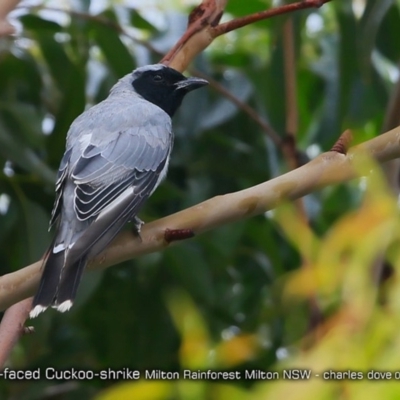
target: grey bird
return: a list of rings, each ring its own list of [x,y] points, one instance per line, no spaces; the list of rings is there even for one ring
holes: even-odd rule
[[[66,150],[61,162],[56,183],[56,198],[49,226],[57,225],[54,239],[45,256],[40,284],[33,301],[30,317],[35,317],[51,306],[62,312],[69,310],[73,304],[81,277],[87,262],[105,248],[128,221],[132,221],[139,235],[142,222],[137,216],[146,201],[166,175],[173,142],[171,119],[187,93],[207,84],[206,80],[193,77],[187,78],[177,71],[162,64],[156,64],[138,68],[118,81],[106,99],[83,113],[72,123],[67,135]]]

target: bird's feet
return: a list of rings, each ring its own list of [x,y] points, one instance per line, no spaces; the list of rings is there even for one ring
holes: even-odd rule
[[[142,220],[135,216],[131,223],[133,223],[132,232],[135,237],[139,237],[140,241],[142,241],[141,235],[140,234],[142,225],[144,225],[144,223]]]

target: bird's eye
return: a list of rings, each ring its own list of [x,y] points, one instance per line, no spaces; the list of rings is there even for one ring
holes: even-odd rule
[[[153,78],[153,81],[158,83],[163,81],[163,79],[162,75],[157,74],[157,76],[156,74]]]

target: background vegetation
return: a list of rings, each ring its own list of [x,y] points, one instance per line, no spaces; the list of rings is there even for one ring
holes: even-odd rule
[[[50,311],[31,322],[37,332],[21,339],[7,365],[14,369],[74,368],[94,370],[128,367],[134,369],[242,371],[255,369],[281,371],[290,368],[311,368],[313,376],[308,382],[278,381],[144,381],[133,383],[110,381],[0,381],[0,399],[232,399],[289,398],[354,399],[399,398],[400,384],[393,376],[400,369],[399,354],[400,290],[398,277],[400,229],[396,198],[392,193],[398,189],[397,169],[390,188],[379,169],[367,160],[358,167],[361,173],[374,169],[370,177],[328,188],[305,197],[301,205],[285,205],[265,215],[226,226],[169,249],[84,276],[75,307],[67,315]],[[188,96],[174,122],[176,138],[168,179],[151,198],[141,216],[146,222],[177,211],[214,196],[247,188],[288,171],[292,165],[257,122],[221,93],[220,84],[241,102],[248,104],[283,138],[293,135],[300,164],[331,148],[343,129],[352,128],[356,143],[367,140],[389,128],[387,121],[399,114],[389,107],[392,94],[397,88],[400,47],[400,2],[383,0],[334,0],[320,8],[291,14],[294,42],[293,61],[284,66],[289,56],[286,16],[260,22],[220,37],[196,61],[193,66],[216,82]],[[12,13],[19,28],[18,36],[0,39],[0,274],[7,274],[39,259],[52,239],[46,228],[52,207],[55,172],[64,151],[65,135],[72,120],[86,108],[104,99],[116,80],[139,65],[157,62],[184,32],[189,10],[198,2],[65,0],[65,11],[59,11],[60,2],[45,1],[34,7],[22,7]],[[270,0],[229,1],[226,18],[246,15],[273,6]],[[364,371],[363,382],[322,379],[323,371]],[[393,371],[391,382],[367,380],[368,370]],[[290,101],[300,117],[287,124]],[[290,74],[295,77],[296,91],[285,92]]]

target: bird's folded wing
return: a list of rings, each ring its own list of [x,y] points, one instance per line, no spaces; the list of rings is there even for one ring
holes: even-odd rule
[[[154,189],[165,166],[171,149],[171,133],[169,125],[162,127],[153,125],[136,128],[130,128],[116,134],[109,133],[105,138],[104,144],[93,144],[94,140],[90,141],[83,150],[80,156],[73,166],[69,166],[69,173],[76,187],[75,191],[74,206],[77,217],[80,221],[90,220],[98,215],[129,188],[133,188],[132,196],[137,197],[137,206],[130,205],[129,212],[133,214],[137,213],[142,203],[147,199]],[[53,210],[52,223],[57,219],[60,211],[59,200],[62,195],[63,184],[66,178],[66,172],[71,152],[69,148],[66,153],[61,164],[57,184],[57,199]],[[151,128],[151,133],[147,130]]]
[[[72,178],[76,186],[75,195],[75,210],[79,220],[87,220],[96,216],[127,189],[133,186],[135,195],[145,199],[151,194],[165,165],[171,147],[153,137],[149,141],[146,137],[146,132],[139,133],[127,131],[121,133],[112,141],[103,147],[90,144],[85,150],[72,170]]]

